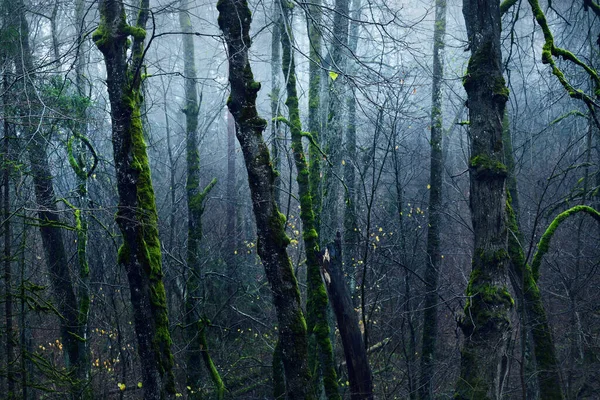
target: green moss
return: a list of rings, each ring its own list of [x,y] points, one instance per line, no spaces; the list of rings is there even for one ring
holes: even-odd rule
[[[130,25],[126,25],[123,29],[123,33],[131,36],[135,38],[133,39],[139,40],[141,41],[145,39],[146,35],[146,30],[142,28]]]
[[[130,255],[129,248],[126,243],[123,243],[119,248],[118,250],[117,263],[123,265],[127,264],[129,261]]]
[[[476,179],[490,179],[503,178],[508,175],[507,167],[501,162],[492,158],[485,154],[482,154],[471,157],[469,164],[470,168],[474,171]]]
[[[493,93],[497,101],[504,102],[504,103],[508,101],[509,97],[509,90],[506,86],[505,79],[501,76],[496,78],[495,83],[494,81]]]
[[[286,247],[290,244],[290,239],[285,232],[285,225],[286,219],[285,215],[280,212],[276,209],[276,213],[271,217],[270,226],[274,233],[276,237],[277,245],[282,247]]]
[[[592,216],[596,221],[600,223],[600,213],[594,209],[588,206],[580,205],[571,208],[561,213],[555,218],[546,230],[538,244],[538,248],[534,256],[532,263],[532,269],[534,280],[537,282],[540,272],[539,272],[542,260],[544,256],[549,250],[549,246],[552,238],[556,230],[561,223],[569,217],[577,213],[582,212]]]

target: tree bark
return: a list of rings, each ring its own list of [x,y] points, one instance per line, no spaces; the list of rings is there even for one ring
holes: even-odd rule
[[[352,293],[354,293],[356,284],[356,263],[358,255],[358,249],[360,238],[358,230],[356,211],[357,207],[356,203],[358,198],[356,190],[356,161],[357,157],[356,116],[356,96],[355,83],[350,82],[350,92],[347,99],[348,119],[346,134],[345,150],[346,150],[343,169],[344,179],[347,189],[344,213],[344,259],[343,264],[347,272]],[[353,8],[352,21],[350,25],[348,46],[351,53],[356,53],[359,38],[358,34],[361,11],[361,0],[353,0]],[[356,71],[356,61],[352,59],[348,61],[348,72],[351,77]]]
[[[200,162],[198,144],[198,127],[199,105],[196,82],[195,49],[193,40],[191,20],[188,12],[189,0],[181,0],[179,16],[183,37],[184,67],[184,87],[186,102],[184,112],[186,119],[186,151],[187,173],[186,191],[188,208],[188,234],[186,259],[189,272],[187,282],[185,305],[186,333],[189,343],[187,358],[187,386],[191,388],[190,393],[190,398],[201,398],[201,367],[203,358],[207,358],[218,376],[209,354],[205,348],[204,327],[201,310],[202,286],[202,276],[200,254],[200,242],[202,238],[202,218],[205,198],[217,181],[212,180],[204,190],[200,191]],[[214,370],[210,369],[211,375]]]
[[[31,115],[37,114],[33,112],[28,115],[24,114],[20,116],[25,127],[25,133],[28,145],[27,149],[30,162],[35,194],[38,205],[38,216],[40,223],[40,232],[51,284],[60,318],[61,339],[64,349],[66,368],[74,368],[76,375],[80,375],[78,371],[82,367],[81,362],[78,311],[78,304],[68,267],[68,258],[64,245],[60,218],[53,186],[53,181],[46,151],[46,141],[42,136],[41,132],[37,132],[38,121],[31,120]],[[34,69],[32,54],[29,44],[29,26],[25,14],[25,6],[21,0],[11,3],[14,8],[11,12],[16,19],[15,25],[20,34],[20,43],[14,47],[19,49],[15,57],[15,64],[18,75],[24,76],[23,92],[31,94],[35,90],[32,86],[30,75]],[[32,110],[38,106],[34,103],[29,103]],[[28,99],[34,99],[36,95],[30,95]]]
[[[2,235],[4,239],[3,259],[4,273],[5,299],[6,343],[6,360],[7,399],[12,399],[16,398],[15,383],[15,367],[14,350],[16,341],[15,332],[13,325],[13,303],[11,239],[10,200],[10,172],[11,168],[10,147],[10,124],[8,121],[8,92],[9,84],[7,75],[3,74],[3,89],[4,91],[3,102],[4,121],[3,126],[4,133],[3,144],[3,153],[0,160],[2,168],[2,200],[3,230]]]
[[[431,134],[430,145],[431,149],[430,166],[429,207],[426,257],[425,270],[425,302],[424,306],[420,378],[419,383],[419,398],[423,400],[434,399],[433,378],[434,374],[436,345],[438,333],[438,322],[437,313],[439,273],[441,265],[440,232],[441,226],[442,196],[443,153],[442,146],[443,140],[442,89],[444,70],[444,39],[446,27],[446,0],[436,0],[434,31],[431,124]]]
[[[280,95],[280,81],[281,61],[281,30],[279,29],[282,17],[280,4],[279,0],[273,0],[272,18],[273,26],[271,41],[271,71],[272,75],[271,82],[271,134],[273,159],[274,169],[279,172],[281,168],[281,158],[280,154],[281,140],[280,122],[276,118],[281,114],[279,97]],[[279,174],[275,178],[275,199],[279,208],[281,208],[281,178]]]
[[[336,0],[333,21],[333,31],[331,47],[331,69],[329,75],[329,102],[326,135],[324,139],[325,145],[325,152],[332,165],[325,174],[324,178],[322,222],[321,231],[321,242],[326,243],[332,241],[337,231],[340,220],[339,200],[340,192],[340,184],[337,180],[341,170],[342,153],[341,149],[343,134],[343,122],[344,78],[347,54],[348,36],[349,0]]]
[[[503,376],[502,365],[510,332],[509,314],[514,302],[507,289],[508,239],[506,221],[506,199],[505,180],[508,172],[503,162],[502,120],[509,93],[502,74],[500,36],[501,27],[499,2],[494,0],[463,0],[463,13],[465,18],[469,46],[472,53],[464,81],[464,85],[467,93],[470,118],[471,157],[469,162],[470,182],[470,205],[474,236],[474,250],[470,280],[466,291],[467,299],[465,315],[460,324],[465,336],[461,354],[461,369],[455,397],[459,399],[498,399],[502,397]]]
[[[314,335],[318,350],[325,393],[328,399],[341,399],[338,388],[337,377],[335,369],[332,343],[330,339],[330,329],[327,319],[328,300],[323,282],[320,275],[318,258],[319,248],[319,238],[315,228],[315,218],[313,209],[312,194],[310,190],[310,173],[302,142],[302,129],[300,117],[296,84],[295,61],[292,44],[293,40],[290,4],[283,0],[279,3],[284,14],[281,25],[282,63],[283,74],[286,78],[287,97],[286,104],[288,108],[292,147],[297,174],[298,193],[300,198],[301,218],[303,229],[303,238],[305,247],[307,270],[307,326],[309,336]]]
[[[321,236],[321,214],[322,202],[321,163],[322,155],[317,147],[320,142],[322,129],[320,116],[321,108],[321,58],[322,38],[320,28],[322,17],[321,4],[321,0],[315,0],[310,3],[306,10],[306,16],[308,23],[308,32],[310,45],[309,54],[309,92],[308,115],[308,129],[313,138],[313,142],[309,146],[309,152],[310,190],[313,200],[313,210],[315,217],[315,231]]]
[[[102,22],[91,37],[104,56],[107,72],[107,82],[111,111],[113,148],[119,203],[116,220],[123,237],[123,243],[119,250],[118,262],[124,266],[128,277],[134,313],[134,320],[142,371],[142,380],[145,399],[161,399],[175,393],[171,344],[165,292],[164,288],[156,206],[140,111],[142,100],[141,93],[145,32],[149,11],[148,0],[141,0],[135,26],[127,25],[124,6],[122,0],[103,0],[98,3]],[[131,61],[128,61],[128,36],[132,36]]]
[[[321,270],[337,321],[346,361],[352,400],[373,399],[373,393],[372,376],[357,316],[343,272],[342,265],[341,239],[338,232],[335,242],[326,246],[326,250],[320,253],[319,261]]]
[[[228,49],[229,59],[229,80],[231,87],[231,94],[228,101],[228,106],[236,122],[236,134],[241,146],[246,166],[257,227],[257,251],[263,263],[270,284],[279,324],[279,336],[285,373],[287,394],[290,400],[315,398],[308,390],[310,379],[310,374],[307,364],[307,329],[301,306],[299,289],[286,248],[290,241],[284,231],[285,217],[279,211],[275,202],[274,189],[275,172],[272,166],[268,149],[263,139],[262,134],[266,127],[266,121],[258,116],[256,108],[256,97],[261,84],[254,81],[248,57],[250,42],[249,30],[251,21],[251,15],[247,2],[243,0],[221,0],[216,4],[219,14],[218,23],[224,34]]]

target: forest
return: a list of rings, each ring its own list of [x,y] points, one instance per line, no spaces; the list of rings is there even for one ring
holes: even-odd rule
[[[600,391],[600,1],[591,0],[0,0],[0,399],[278,399],[282,400],[599,399]]]

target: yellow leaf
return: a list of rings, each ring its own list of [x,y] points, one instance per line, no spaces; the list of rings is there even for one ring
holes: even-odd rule
[[[142,388],[143,384],[142,386],[142,382],[138,382],[137,386],[138,388]]]
[[[339,74],[333,71],[331,71],[330,70],[329,75],[333,81],[335,81],[339,75]]]
[[[124,383],[119,383],[117,384],[120,390],[123,391],[125,390],[126,386]]]
[[[430,184],[428,184],[427,187],[428,191],[431,187]]]

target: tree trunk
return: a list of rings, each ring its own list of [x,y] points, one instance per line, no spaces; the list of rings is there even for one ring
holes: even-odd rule
[[[341,239],[338,232],[335,242],[327,246],[326,250],[320,253],[319,262],[321,266],[321,270],[338,324],[341,339],[344,350],[352,400],[373,399],[373,393],[372,376],[357,316],[342,268]]]
[[[183,36],[185,91],[186,104],[184,110],[186,118],[186,151],[187,173],[186,191],[188,208],[188,234],[186,259],[189,273],[187,283],[185,306],[186,324],[186,332],[189,343],[187,358],[187,386],[192,388],[190,394],[192,398],[200,398],[201,392],[201,367],[203,358],[208,360],[205,364],[213,366],[209,370],[212,378],[213,372],[218,374],[205,347],[204,328],[201,312],[202,284],[202,276],[200,254],[200,242],[202,238],[202,225],[201,221],[204,210],[204,201],[209,192],[216,184],[216,180],[212,180],[203,191],[200,191],[200,162],[198,144],[198,126],[199,106],[196,82],[195,51],[190,17],[188,11],[189,4],[188,0],[181,0],[179,17]],[[220,376],[216,381],[218,387],[220,381]]]
[[[474,250],[471,275],[466,294],[465,315],[460,324],[465,336],[461,354],[461,369],[455,397],[459,399],[498,399],[502,398],[503,372],[501,366],[503,362],[510,333],[510,323],[509,314],[514,302],[507,289],[508,239],[506,221],[506,197],[505,182],[507,170],[503,162],[502,121],[508,93],[502,73],[500,37],[501,28],[499,2],[492,0],[463,0],[463,9],[471,55],[464,83],[467,94],[470,119],[471,157],[469,162],[470,182],[470,205],[474,236]]]
[[[444,39],[446,27],[446,0],[436,0],[434,32],[431,124],[431,135],[430,144],[431,148],[430,169],[429,204],[427,242],[425,270],[425,300],[423,316],[423,324],[420,379],[419,380],[419,398],[423,400],[434,399],[434,389],[433,382],[438,324],[437,308],[438,298],[438,283],[441,264],[440,234],[442,206],[443,142],[442,89],[444,70]]]
[[[358,198],[356,191],[356,174],[355,174],[357,154],[356,119],[356,93],[355,89],[356,83],[350,81],[350,92],[347,100],[348,118],[345,147],[346,151],[343,170],[345,183],[348,191],[346,195],[346,199],[344,213],[344,259],[343,264],[348,275],[348,281],[350,285],[353,294],[356,286],[356,265],[360,236],[358,231],[356,211],[356,202]],[[348,46],[351,53],[356,53],[359,38],[358,33],[361,10],[361,0],[354,0],[353,5],[354,10],[349,30],[349,41]],[[349,76],[355,75],[356,70],[356,61],[352,59],[348,61],[349,67]]]
[[[308,129],[313,138],[313,142],[309,143],[309,165],[310,179],[309,183],[313,201],[313,210],[315,217],[315,230],[320,237],[321,233],[321,209],[322,207],[321,162],[322,155],[316,145],[320,144],[322,127],[320,115],[321,109],[321,57],[322,39],[320,29],[322,17],[321,4],[321,0],[315,0],[310,3],[306,10],[306,16],[308,23],[308,32],[310,45],[309,54],[309,91],[308,114]]]
[[[296,84],[295,61],[292,44],[293,40],[291,10],[286,0],[282,0],[280,4],[283,11],[283,20],[281,24],[282,62],[283,74],[286,78],[287,97],[286,104],[288,108],[292,147],[297,174],[298,192],[300,199],[301,217],[303,228],[303,238],[305,245],[307,272],[307,327],[309,335],[314,335],[318,349],[320,362],[320,368],[323,378],[325,393],[328,399],[341,399],[338,389],[337,376],[335,369],[332,344],[330,338],[330,329],[327,319],[328,300],[323,282],[320,275],[318,258],[319,248],[319,238],[315,228],[315,219],[313,210],[312,195],[310,191],[310,174],[302,143],[302,128],[300,118]]]
[[[127,25],[124,6],[121,0],[103,0],[98,4],[102,22],[91,37],[104,56],[107,72],[107,83],[111,109],[113,149],[119,199],[119,204],[116,220],[123,237],[123,243],[119,250],[118,262],[124,266],[128,277],[134,313],[134,320],[142,371],[142,380],[145,399],[160,399],[175,393],[171,344],[165,292],[162,277],[162,264],[156,206],[140,111],[142,101],[141,92],[145,31],[149,10],[148,0],[141,0],[135,26]],[[132,36],[131,62],[128,62],[128,36]]]
[[[337,180],[341,170],[342,153],[341,149],[343,134],[343,122],[344,79],[348,38],[349,0],[336,0],[333,21],[333,29],[331,57],[331,69],[329,73],[329,103],[325,144],[325,151],[332,165],[325,175],[324,181],[323,204],[321,234],[321,241],[325,243],[333,241],[340,220],[339,197],[340,182]]]
[[[10,124],[8,121],[8,93],[9,83],[7,75],[3,74],[3,89],[4,91],[3,102],[4,121],[3,126],[4,133],[3,144],[3,153],[0,159],[2,170],[2,200],[3,230],[2,235],[4,239],[3,261],[4,269],[5,303],[6,339],[6,360],[7,399],[12,399],[16,398],[15,384],[15,369],[16,361],[14,358],[14,347],[16,340],[13,324],[13,301],[11,239],[10,200],[10,172],[11,168],[10,147]]]
[[[266,121],[259,117],[256,108],[256,97],[261,84],[254,81],[248,57],[250,42],[249,30],[251,21],[251,15],[247,2],[239,0],[221,0],[216,4],[219,11],[218,23],[224,34],[228,49],[229,59],[229,79],[231,90],[228,106],[236,122],[236,134],[244,155],[257,229],[257,251],[263,263],[270,284],[279,324],[279,336],[285,373],[287,394],[290,400],[315,398],[308,390],[310,379],[310,374],[307,364],[307,344],[306,323],[302,312],[299,289],[286,248],[290,241],[284,231],[285,217],[279,211],[275,202],[274,189],[275,172],[272,167],[268,149],[261,135],[266,127]]]
[[[60,314],[60,325],[61,339],[64,349],[66,368],[73,368],[79,376],[77,370],[82,367],[78,333],[79,329],[77,300],[68,268],[68,259],[64,245],[60,218],[53,186],[53,181],[46,151],[46,141],[37,130],[38,122],[30,119],[36,112],[20,115],[25,127],[25,133],[28,145],[28,152],[36,199],[39,208],[38,215],[40,222],[40,232],[57,309]],[[13,3],[13,14],[17,19],[17,28],[20,33],[20,44],[15,47],[20,49],[15,58],[15,63],[18,74],[27,77],[34,69],[31,50],[29,46],[29,27],[25,14],[25,6],[20,0]],[[31,78],[24,78],[23,92],[31,94],[35,90],[31,85]],[[29,99],[36,98],[32,94]],[[31,107],[37,107],[32,102]]]
[[[531,268],[527,263],[523,249],[523,237],[520,230],[519,217],[519,198],[515,173],[515,163],[510,133],[506,125],[504,131],[505,157],[507,169],[509,174],[507,180],[507,192],[508,196],[507,207],[508,226],[509,232],[508,240],[510,261],[509,263],[511,282],[520,300],[519,310],[523,313],[522,317],[526,324],[521,328],[531,332],[535,357],[535,374],[541,400],[560,400],[564,399],[559,366],[552,334],[539,288]]]
[[[279,29],[281,22],[281,8],[279,0],[273,0],[272,20],[273,24],[271,42],[271,71],[272,75],[271,82],[271,134],[273,159],[274,169],[279,172],[281,168],[281,156],[280,154],[281,140],[280,122],[276,118],[281,115],[279,98],[280,94],[280,84],[281,56],[280,52],[281,46],[281,30]],[[279,208],[281,208],[281,178],[279,174],[275,178],[275,199]]]

